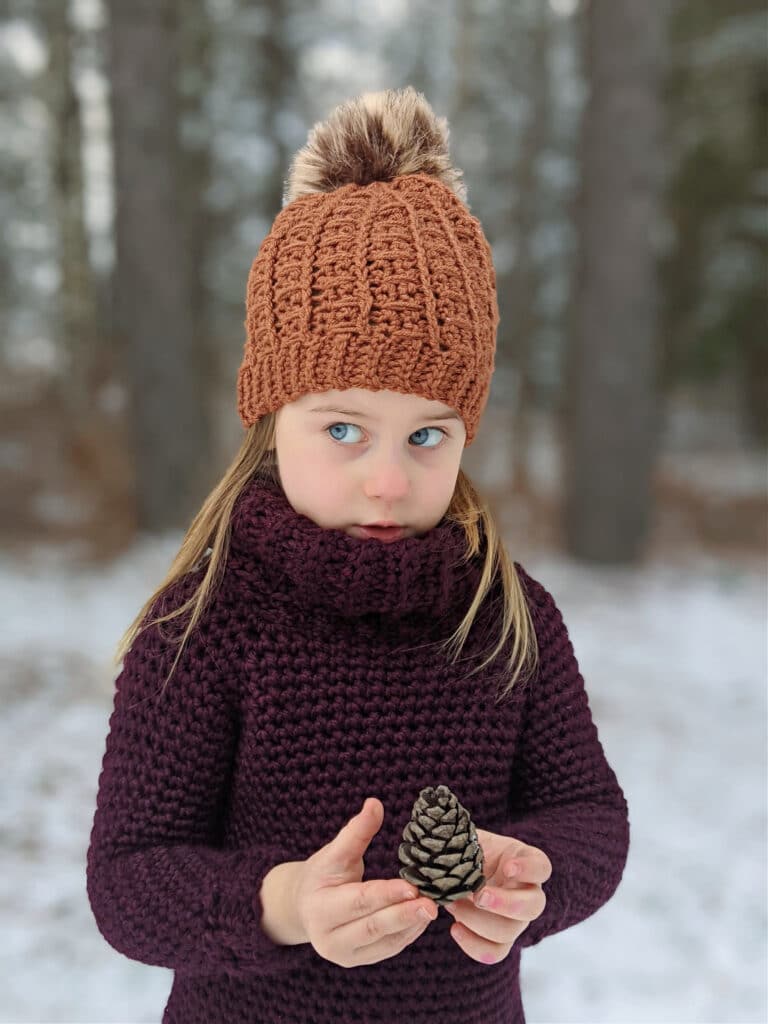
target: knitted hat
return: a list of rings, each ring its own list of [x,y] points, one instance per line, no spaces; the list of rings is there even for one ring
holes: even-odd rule
[[[251,266],[247,284],[244,357],[238,373],[238,412],[245,427],[305,394],[354,387],[410,393],[449,404],[461,414],[466,428],[465,448],[472,443],[489,394],[499,317],[491,250],[478,220],[469,213],[460,171],[451,166],[447,148],[449,130],[445,118],[437,118],[423,95],[410,88],[365,94],[336,108],[326,122],[317,123],[291,165],[281,209]]]

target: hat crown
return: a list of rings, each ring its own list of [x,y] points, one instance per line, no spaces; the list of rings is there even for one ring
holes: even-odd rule
[[[437,153],[436,145],[420,145],[424,116],[406,122],[416,134],[412,148],[401,145],[388,164],[383,157],[383,139],[393,148],[399,137],[392,127],[396,103],[359,105],[347,104],[356,116],[335,115],[327,122],[337,126],[329,136],[314,128],[314,151],[337,156],[336,172],[315,170],[314,188],[307,173],[290,176],[288,195],[295,196],[281,209],[251,266],[246,291],[246,345],[238,377],[238,411],[245,427],[306,393],[354,388],[387,389],[445,402],[460,413],[466,428],[465,447],[472,443],[490,389],[499,316],[491,250],[478,220],[469,212],[448,164],[448,181],[422,170],[388,177],[382,169],[416,165],[416,154]],[[356,149],[351,124],[368,133]],[[360,110],[378,116],[376,135]],[[307,159],[296,160],[294,170],[308,167]],[[447,129],[438,135],[445,142]]]

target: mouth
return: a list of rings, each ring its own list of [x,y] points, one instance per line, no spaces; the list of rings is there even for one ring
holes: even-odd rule
[[[406,528],[399,526],[361,526],[363,525],[352,528],[356,531],[360,531],[354,535],[367,539],[376,539],[384,542],[389,543],[402,539],[406,534]]]

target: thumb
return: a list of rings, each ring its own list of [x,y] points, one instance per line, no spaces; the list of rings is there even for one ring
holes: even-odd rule
[[[360,811],[350,819],[326,848],[329,855],[328,868],[330,872],[346,878],[351,874],[362,876],[359,865],[371,841],[380,828],[383,821],[383,805],[378,798],[366,798]]]

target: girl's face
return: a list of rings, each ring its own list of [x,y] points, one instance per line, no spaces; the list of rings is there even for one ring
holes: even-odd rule
[[[292,507],[324,528],[340,529],[362,539],[361,526],[389,520],[402,526],[406,537],[423,534],[439,523],[453,495],[466,435],[465,427],[457,412],[444,403],[394,391],[354,388],[307,394],[277,410],[275,425],[276,460],[282,487]]]

